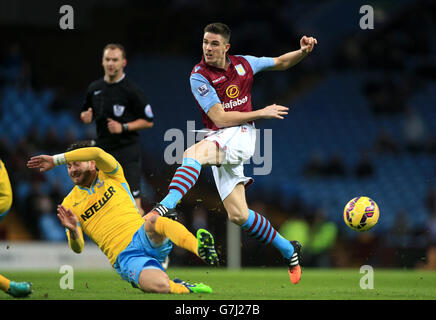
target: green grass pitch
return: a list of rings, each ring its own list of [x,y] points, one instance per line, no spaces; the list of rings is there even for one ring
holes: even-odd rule
[[[436,271],[418,271],[374,269],[374,288],[363,290],[360,286],[360,279],[365,275],[359,273],[359,269],[304,269],[301,282],[296,285],[290,284],[286,268],[244,268],[238,271],[233,271],[222,268],[169,268],[168,272],[170,278],[179,278],[189,282],[202,282],[211,286],[214,292],[210,294],[193,294],[181,295],[159,294],[146,294],[139,290],[133,288],[118,276],[115,271],[107,270],[74,270],[74,290],[60,288],[60,280],[63,275],[56,270],[52,271],[6,271],[0,272],[5,276],[16,281],[29,281],[33,283],[33,292],[31,296],[24,299],[48,300],[186,300],[325,300],[403,300],[436,300]],[[0,299],[14,299],[4,293],[0,291]]]

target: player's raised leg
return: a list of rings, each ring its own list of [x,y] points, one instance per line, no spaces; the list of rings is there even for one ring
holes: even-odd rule
[[[184,158],[181,166],[176,171],[169,186],[169,192],[165,198],[161,202],[162,205],[169,209],[175,208],[179,200],[194,186],[198,179],[203,165],[208,165],[221,163],[225,159],[225,154],[218,148],[214,142],[203,140],[187,149],[184,154]]]
[[[150,240],[156,243],[162,243],[168,237],[174,244],[191,252],[198,256],[205,262],[210,265],[218,265],[218,257],[214,245],[214,240],[212,235],[207,230],[199,229],[196,237],[184,226],[178,222],[168,218],[159,216],[153,212],[146,215],[146,220],[145,229]]]
[[[180,247],[188,250],[203,259],[207,263],[212,264],[214,263],[205,257],[210,257],[213,251],[217,260],[216,252],[213,246],[213,236],[205,230],[200,229],[202,235],[206,234],[205,238],[209,239],[206,244],[210,244],[210,238],[212,242],[212,247],[203,248],[205,245],[201,239],[197,239],[180,223],[171,219],[159,216],[156,212],[151,212],[144,218],[146,219],[145,228],[148,238],[155,244],[162,243],[167,237],[175,244]],[[190,284],[178,279],[170,280],[167,274],[161,270],[156,268],[146,269],[141,271],[138,281],[141,289],[146,292],[165,293],[211,293],[212,289],[208,286],[202,283]],[[198,253],[205,249],[209,253],[202,256]]]
[[[291,281],[295,284],[298,283],[301,277],[301,269],[299,263],[299,258],[301,246],[297,241],[290,241],[281,236],[264,216],[248,208],[245,196],[245,189],[243,184],[239,183],[229,195],[223,201],[224,206],[228,214],[229,220],[240,226],[248,235],[265,244],[271,244],[279,250],[284,258],[288,268]]]

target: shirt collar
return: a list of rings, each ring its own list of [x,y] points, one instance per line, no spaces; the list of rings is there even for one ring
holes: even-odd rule
[[[204,59],[204,55],[202,55],[201,64],[208,68],[216,69],[226,72],[226,70],[207,64]],[[229,63],[229,68],[232,64],[232,62],[228,54],[226,54],[226,58]]]
[[[122,77],[115,82],[114,83],[110,83],[112,84],[121,82],[125,77],[125,73],[123,73]],[[107,81],[106,80],[106,76],[103,77],[105,78],[103,78],[106,83]]]
[[[87,191],[90,196],[91,194],[96,192],[95,191],[94,187],[99,180],[99,170],[97,170],[96,175],[90,187],[81,186],[77,185],[78,188],[82,190]]]

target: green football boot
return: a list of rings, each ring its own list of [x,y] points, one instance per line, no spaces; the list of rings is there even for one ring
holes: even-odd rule
[[[211,287],[202,283],[198,283],[192,284],[188,283],[177,278],[176,278],[172,281],[175,283],[181,284],[185,286],[190,292],[191,293],[211,293],[213,292],[211,288]]]
[[[219,259],[214,246],[214,239],[211,233],[204,229],[199,229],[196,234],[198,241],[198,253],[200,258],[208,264],[210,265],[214,265],[214,266],[218,265]]]

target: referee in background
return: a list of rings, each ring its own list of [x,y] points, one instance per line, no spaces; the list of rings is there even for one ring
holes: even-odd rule
[[[89,85],[81,112],[81,119],[83,123],[88,124],[94,120],[96,124],[96,145],[114,156],[120,163],[124,170],[125,176],[138,209],[143,216],[144,212],[141,205],[141,192],[140,188],[142,175],[140,139],[138,131],[153,127],[153,114],[152,109],[141,89],[129,80],[124,71],[127,62],[125,48],[119,44],[107,44],[103,50],[102,64],[104,71],[104,77],[93,82]]]

